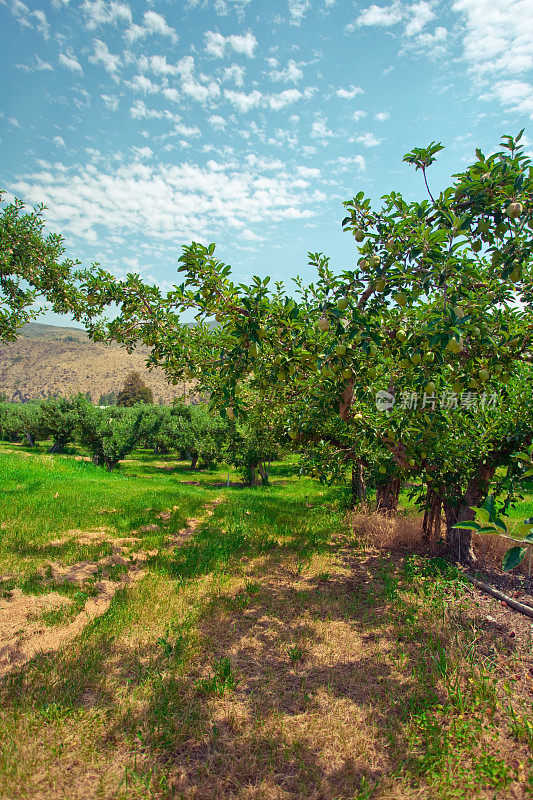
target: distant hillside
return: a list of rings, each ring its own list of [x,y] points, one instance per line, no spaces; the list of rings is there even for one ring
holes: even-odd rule
[[[91,342],[83,329],[58,327],[36,323],[30,323],[24,326],[18,340],[6,345],[0,344],[0,391],[6,394],[8,398],[19,401],[58,395],[68,396],[79,392],[90,393],[93,402],[98,402],[101,395],[120,390],[127,374],[134,370],[139,372],[145,383],[152,389],[155,402],[171,403],[174,397],[182,397],[187,391],[189,385],[182,383],[175,386],[168,383],[162,370],[148,371],[145,366],[145,360],[149,351],[145,348],[140,348],[131,355],[117,345],[107,345]]]

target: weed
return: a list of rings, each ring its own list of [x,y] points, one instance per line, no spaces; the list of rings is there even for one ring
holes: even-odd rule
[[[296,644],[291,646],[287,649],[287,653],[290,659],[293,664],[302,659],[305,653],[302,647]]]
[[[224,656],[212,665],[213,673],[209,678],[200,679],[196,682],[195,687],[198,694],[209,696],[222,696],[226,690],[233,690],[236,684],[236,677],[231,665],[230,659]]]

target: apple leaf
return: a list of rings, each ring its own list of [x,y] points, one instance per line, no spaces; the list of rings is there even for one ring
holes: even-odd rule
[[[481,527],[478,522],[472,521],[464,521],[466,522],[456,523],[451,527],[455,529],[472,530],[477,532],[481,532]]]
[[[502,561],[502,568],[504,571],[508,571],[514,568],[519,565],[523,558],[527,549],[517,546],[516,547],[510,548],[505,554]]]

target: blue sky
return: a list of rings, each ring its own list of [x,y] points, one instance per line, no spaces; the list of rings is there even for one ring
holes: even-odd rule
[[[64,235],[68,254],[87,264],[97,261],[120,276],[133,270],[165,287],[173,283],[180,246],[192,240],[217,243],[218,256],[232,265],[239,281],[255,274],[286,280],[297,273],[311,280],[306,251],[325,251],[339,270],[352,264],[355,256],[352,239],[341,231],[342,202],[362,189],[375,200],[393,188],[412,198],[423,194],[421,177],[400,161],[407,150],[438,139],[446,146],[430,179],[437,190],[471,159],[476,145],[490,151],[502,135],[530,127],[533,116],[533,0],[469,0],[367,3],[342,0],[105,0],[0,0],[0,50],[3,61],[0,112],[0,186],[31,204],[46,203],[49,228]]]

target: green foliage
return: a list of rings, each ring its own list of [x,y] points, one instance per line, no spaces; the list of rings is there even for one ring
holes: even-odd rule
[[[151,390],[142,380],[138,372],[133,371],[126,377],[123,388],[117,395],[116,403],[118,406],[131,407],[138,403],[153,404],[153,395]]]
[[[34,446],[37,440],[45,436],[45,429],[43,423],[43,418],[40,405],[36,402],[24,403],[17,403],[5,402],[0,404],[0,438],[6,441],[15,442],[25,442],[30,446]]]
[[[5,192],[0,190],[0,258],[0,342],[13,341],[22,325],[38,316],[42,309],[34,307],[43,294],[50,302],[54,311],[61,313],[72,311],[83,315],[83,305],[74,286],[74,272],[75,262],[69,260],[59,261],[65,251],[62,238],[57,234],[44,235],[43,205],[24,213],[24,204],[19,200],[5,204]]]
[[[42,431],[47,438],[52,437],[53,445],[49,452],[63,452],[67,444],[73,440],[79,419],[80,409],[84,408],[84,403],[81,395],[76,398],[69,399],[60,397],[53,397],[41,402],[40,407]]]
[[[121,408],[117,406],[106,409],[98,409],[85,402],[80,411],[78,427],[81,441],[92,453],[94,463],[101,466],[105,466],[109,471],[113,470],[121,459],[125,458],[148,433],[154,422],[147,413],[143,406],[132,408]]]

